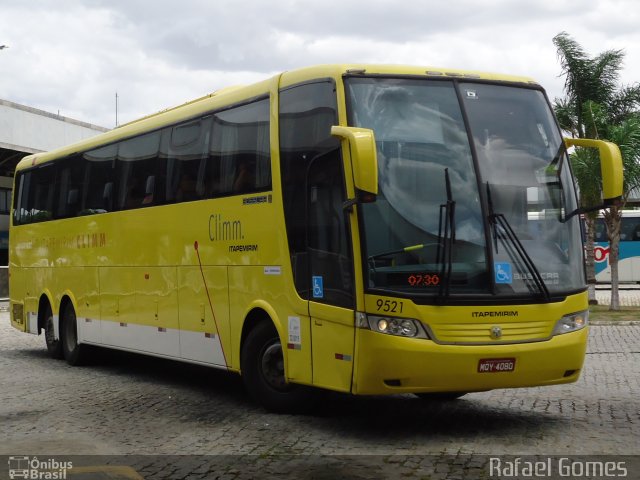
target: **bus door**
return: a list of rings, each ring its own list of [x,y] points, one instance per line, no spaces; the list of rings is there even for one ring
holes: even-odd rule
[[[311,319],[313,369],[313,385],[347,392],[351,390],[354,350],[354,289],[352,248],[348,214],[342,208],[346,199],[343,164],[340,149],[336,148],[316,157],[309,165],[306,190],[307,216],[307,250],[309,315]]]
[[[354,340],[354,303],[353,253],[348,215],[342,210],[345,196],[344,166],[342,162],[341,141],[331,133],[332,126],[339,123],[335,81],[328,79],[319,79],[283,88],[279,95],[279,141],[284,210],[295,288],[300,299],[300,308],[305,310],[311,334],[311,362],[309,376],[299,375],[312,381],[314,385],[342,391],[350,391],[353,368]],[[307,353],[303,344],[301,352]],[[300,355],[299,360],[308,358]],[[303,332],[308,325],[302,325]]]

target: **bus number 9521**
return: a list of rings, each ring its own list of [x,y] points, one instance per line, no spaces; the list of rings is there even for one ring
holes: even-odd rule
[[[403,302],[401,301],[386,300],[378,299],[376,302],[377,310],[379,311],[391,313],[403,313]]]

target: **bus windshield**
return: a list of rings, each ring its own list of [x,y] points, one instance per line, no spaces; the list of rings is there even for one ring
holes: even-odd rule
[[[361,205],[366,281],[370,290],[391,290],[405,294],[437,297],[466,295],[533,296],[544,293],[555,295],[583,288],[584,278],[579,220],[565,217],[578,206],[561,136],[543,93],[536,89],[494,84],[408,78],[348,77],[346,81],[350,125],[373,129],[376,137],[379,174],[379,194],[375,203]]]

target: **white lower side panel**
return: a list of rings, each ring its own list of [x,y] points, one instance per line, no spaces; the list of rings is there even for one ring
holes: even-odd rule
[[[33,334],[39,335],[40,333],[38,326],[38,314],[34,312],[27,312],[27,332]],[[60,337],[59,330],[59,315],[54,315],[52,316],[54,328],[54,337],[57,341]],[[45,327],[43,325],[43,332]]]
[[[173,357],[180,357],[180,352],[178,330],[166,329],[160,329],[156,327],[127,323],[123,323],[106,321],[102,321],[101,329],[102,337],[102,344],[109,346],[123,347],[129,349],[144,352],[155,353]]]
[[[37,313],[33,312],[28,312],[27,315],[27,331],[32,334],[38,334],[38,317]]]
[[[226,367],[225,358],[219,337],[212,333],[208,333],[167,329],[144,325],[99,320],[95,319],[77,318],[79,342],[143,353],[147,353],[159,356],[215,366]]]
[[[186,359],[193,360],[200,362],[222,366],[226,366],[225,358],[223,352],[220,342],[219,336],[214,334],[206,334],[202,332],[184,331],[180,331],[180,349],[181,357]]]
[[[78,317],[76,320],[78,328],[78,338],[80,342],[102,343],[101,324],[100,320],[89,318],[82,318]]]

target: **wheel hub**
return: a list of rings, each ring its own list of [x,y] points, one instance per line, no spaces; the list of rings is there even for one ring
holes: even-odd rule
[[[285,379],[284,370],[284,362],[281,344],[277,342],[270,345],[264,350],[261,361],[261,368],[263,376],[267,383],[273,388],[277,390],[283,391],[287,389],[288,385]]]

